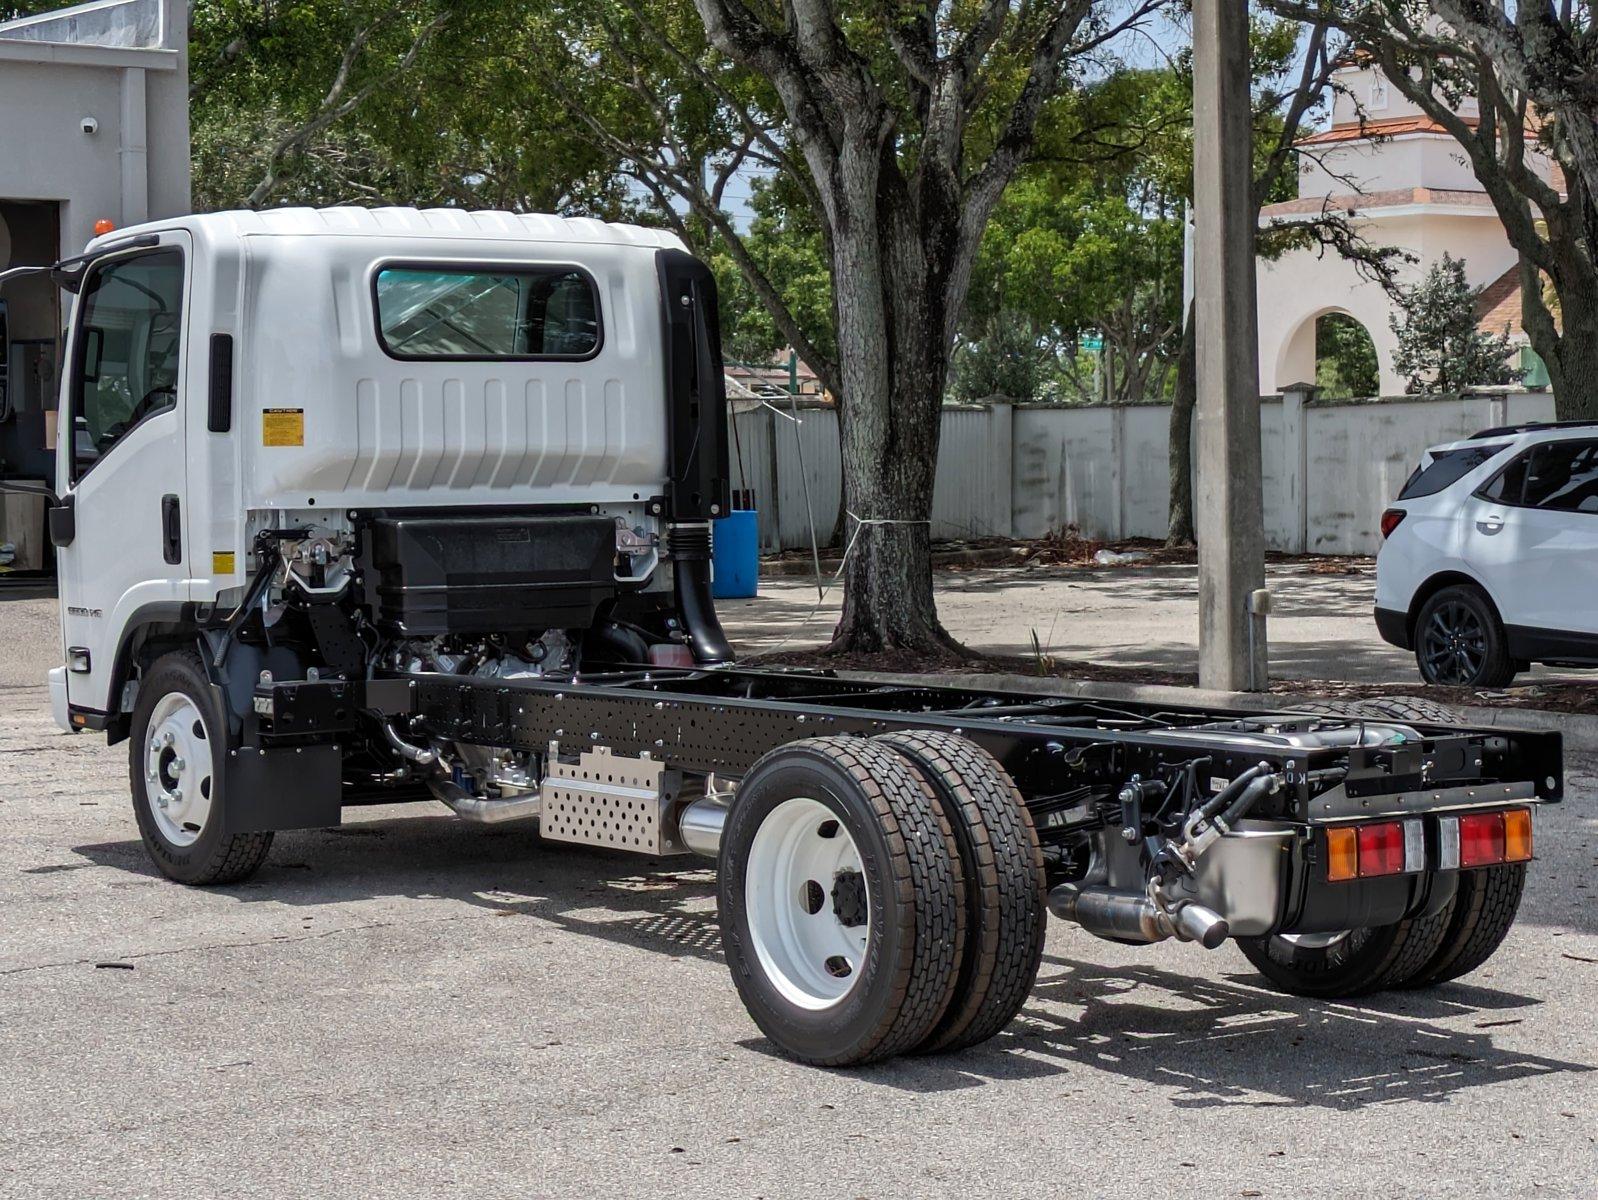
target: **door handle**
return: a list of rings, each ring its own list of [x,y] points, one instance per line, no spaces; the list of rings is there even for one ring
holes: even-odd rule
[[[182,560],[180,509],[178,495],[168,494],[162,497],[161,507],[164,561],[169,564],[179,564]]]
[[[1495,534],[1501,531],[1504,525],[1503,517],[1493,514],[1475,522],[1478,532],[1489,535]]]

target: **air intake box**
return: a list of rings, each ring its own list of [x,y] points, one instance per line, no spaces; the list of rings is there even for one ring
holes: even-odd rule
[[[387,513],[371,517],[362,529],[360,561],[367,601],[383,631],[408,637],[590,627],[599,604],[615,595],[614,565],[616,526],[613,519],[585,514],[411,516]]]

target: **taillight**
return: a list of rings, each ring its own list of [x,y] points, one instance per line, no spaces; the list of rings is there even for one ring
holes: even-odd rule
[[[1358,829],[1359,874],[1362,878],[1403,873],[1404,868],[1404,831],[1401,823],[1390,822],[1363,826]]]
[[[1380,520],[1380,531],[1383,538],[1389,537],[1402,521],[1406,514],[1406,510],[1395,508],[1389,508],[1382,513]]]
[[[1325,832],[1327,882],[1339,882],[1421,872],[1427,869],[1427,821],[1419,817],[1395,821],[1371,822],[1330,827]],[[1454,870],[1528,861],[1533,857],[1532,816],[1530,808],[1516,808],[1436,817],[1435,870]]]
[[[1503,812],[1464,814],[1459,819],[1460,847],[1460,868],[1467,868],[1502,863],[1505,856],[1505,824]]]
[[[1417,872],[1425,869],[1424,828],[1419,819],[1330,827],[1326,832],[1327,862],[1327,880],[1333,882]]]
[[[1528,861],[1533,857],[1532,816],[1529,807],[1487,812],[1477,812],[1439,818],[1439,867],[1444,870],[1469,868]]]

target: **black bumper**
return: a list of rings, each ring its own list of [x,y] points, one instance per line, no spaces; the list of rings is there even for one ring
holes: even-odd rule
[[[1378,632],[1384,641],[1406,650],[1413,650],[1413,642],[1409,632],[1407,613],[1383,608],[1378,606],[1374,608],[1374,617]]]

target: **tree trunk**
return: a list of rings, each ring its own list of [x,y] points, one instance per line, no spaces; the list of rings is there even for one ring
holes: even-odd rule
[[[1555,417],[1560,420],[1598,420],[1598,270],[1573,248],[1561,256],[1560,269],[1554,282],[1560,310],[1557,322],[1541,297],[1542,277],[1523,257],[1521,269],[1523,324],[1533,348],[1547,368],[1555,402]]]
[[[830,652],[875,652],[892,649],[965,653],[940,625],[935,608],[930,553],[930,521],[943,396],[951,348],[946,334],[950,263],[941,261],[927,227],[940,216],[924,203],[917,213],[903,196],[863,181],[845,191],[854,206],[831,243],[835,314],[843,388],[839,410],[845,508],[844,606]]]
[[[1196,342],[1193,306],[1190,302],[1181,342],[1169,424],[1168,470],[1169,474],[1168,547],[1192,546],[1196,542],[1193,506],[1192,447],[1192,431],[1196,399]]]

